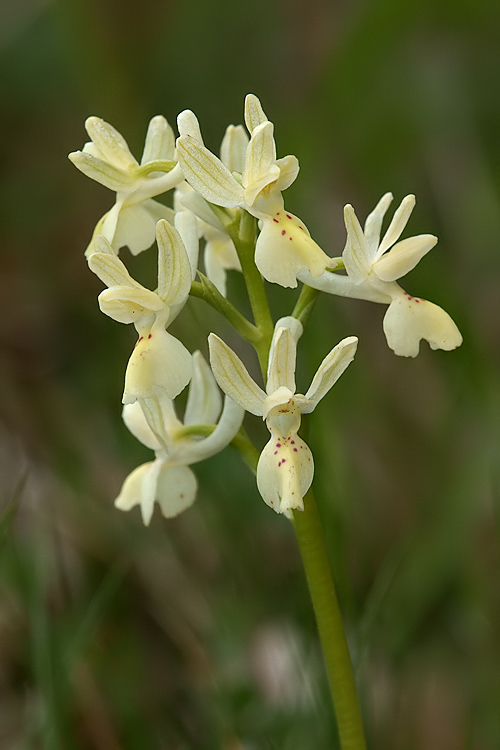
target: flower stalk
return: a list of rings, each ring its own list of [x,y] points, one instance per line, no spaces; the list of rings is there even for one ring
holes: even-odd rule
[[[341,747],[342,750],[366,750],[362,722],[353,671],[344,630],[321,522],[312,488],[309,488],[303,498],[303,507],[291,511],[293,523],[315,614],[328,676]],[[303,286],[293,312],[293,317],[299,321],[300,329],[311,313],[319,295],[318,291],[308,286]],[[254,282],[254,274],[245,275],[251,264],[241,262],[250,297]],[[258,468],[255,453],[251,455],[255,463],[253,467],[259,479]],[[267,385],[272,377],[272,372],[263,372]],[[232,443],[241,451],[243,446],[238,445],[235,438]],[[271,347],[278,346],[275,335]],[[257,270],[252,258],[252,265]]]
[[[328,556],[321,522],[312,489],[304,496],[304,511],[293,511],[293,522],[316,618],[321,643],[328,675],[339,735],[341,750],[366,750],[363,728],[353,671]]]

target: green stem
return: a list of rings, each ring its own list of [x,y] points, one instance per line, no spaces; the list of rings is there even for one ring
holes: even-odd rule
[[[240,430],[231,442],[232,446],[239,451],[245,461],[251,470],[255,473],[257,469],[257,466],[260,455],[259,451],[253,444],[242,427]]]
[[[300,294],[293,311],[292,312],[292,316],[296,318],[304,325],[309,317],[320,294],[320,291],[306,285],[303,285]]]
[[[226,227],[234,244],[240,261],[250,303],[255,324],[263,335],[261,340],[253,344],[257,352],[262,371],[266,374],[269,349],[274,329],[263,279],[255,264],[255,219],[245,211],[243,211],[239,222]]]
[[[327,669],[339,734],[341,750],[366,750],[361,715],[358,702],[353,672],[326,547],[320,518],[312,490],[304,496],[304,511],[294,511],[293,521],[313,605]]]
[[[225,317],[241,337],[253,344],[257,345],[263,337],[258,328],[249,322],[245,316],[221,294],[215,286],[205,275],[198,271],[201,282],[191,282],[190,295],[204,300],[218,312]]]
[[[236,435],[235,435],[230,444],[239,452],[251,470],[255,473],[260,454],[247,435],[242,426]],[[215,429],[217,425],[209,424],[194,424],[180,427],[175,433],[175,439],[180,439],[193,436],[209,436]]]

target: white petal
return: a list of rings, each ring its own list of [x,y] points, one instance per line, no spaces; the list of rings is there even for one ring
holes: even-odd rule
[[[220,154],[222,163],[228,168],[231,173],[235,172],[242,173],[244,169],[246,151],[249,139],[242,125],[229,125],[226,130],[224,137],[221,144]]]
[[[131,433],[141,442],[147,447],[153,450],[159,450],[162,446],[148,424],[140,402],[137,401],[133,403],[124,405],[122,412],[122,417],[125,424]]]
[[[220,243],[216,241],[207,241],[205,246],[204,257],[205,272],[208,278],[215,286],[220,293],[225,297],[227,292],[226,275],[226,267],[223,260],[223,256],[219,251]]]
[[[158,294],[167,305],[182,304],[187,300],[191,286],[191,265],[184,245],[178,231],[165,220],[160,220],[156,226],[156,235],[158,246]]]
[[[121,134],[112,126],[100,118],[96,117],[90,117],[86,119],[85,127],[92,141],[103,156],[110,164],[126,172],[135,170],[138,165],[136,159],[132,156],[127,143]]]
[[[350,336],[344,339],[325,357],[314,377],[310,387],[305,395],[306,399],[312,401],[311,408],[304,408],[301,410],[305,413],[313,410],[317,404],[328,392],[345,370],[353,359],[355,354],[358,342],[358,338]]]
[[[280,191],[282,191],[289,187],[295,180],[298,175],[299,169],[299,163],[297,158],[293,155],[289,155],[275,161],[280,170],[280,174],[277,182],[277,186]]]
[[[243,189],[220,160],[203,146],[196,139],[189,136],[181,136],[177,142],[177,153],[185,178],[194,189],[210,202],[222,206],[229,207],[238,205],[243,200]]]
[[[269,122],[265,122],[253,130],[252,137],[246,151],[245,165],[243,175],[243,186],[245,190],[245,202],[249,205],[253,204],[258,193],[271,183],[277,180],[280,174],[280,170],[276,163],[276,150],[273,132],[275,127]]]
[[[140,399],[132,404],[126,404],[125,408],[139,404],[144,416],[146,423],[152,434],[159,444],[163,454],[171,455],[175,446],[175,438],[173,437],[182,424],[176,416],[174,404],[172,400],[168,398],[163,393],[151,398]]]
[[[198,120],[195,114],[190,110],[185,110],[179,114],[177,118],[177,125],[180,136],[191,136],[203,144],[203,140]]]
[[[164,307],[163,302],[155,293],[140,287],[136,288],[129,286],[114,286],[103,291],[98,298],[99,306],[102,312],[117,321],[125,324],[132,323],[136,323],[141,320],[150,316]]]
[[[180,205],[177,212],[181,212],[184,208],[191,212],[200,219],[214,228],[220,231],[225,231],[223,225],[213,212],[205,199],[198,193],[189,186],[188,185],[189,190],[179,195],[179,201]]]
[[[118,250],[126,245],[134,256],[151,247],[155,239],[155,230],[157,218],[150,212],[148,204],[153,204],[156,202],[152,201],[123,207],[119,215],[113,240],[113,246]],[[156,203],[156,207],[162,205]]]
[[[137,399],[146,399],[164,395],[171,400],[180,393],[190,380],[192,372],[192,357],[184,345],[159,326],[153,326],[150,333],[140,338],[131,356],[126,370],[123,403],[131,403]]]
[[[116,507],[122,510],[127,511],[136,505],[140,504],[143,523],[147,526],[150,522],[153,513],[158,474],[161,468],[161,460],[154,460],[156,461],[144,464],[135,469],[126,479],[119,494],[114,503]]]
[[[108,240],[112,247],[114,254],[118,254],[119,248],[116,247],[115,240],[116,229],[124,203],[124,198],[116,201],[114,207],[102,217],[101,221],[102,223],[99,232]],[[97,232],[97,227],[94,231],[94,236]],[[86,253],[88,256],[88,247]]]
[[[311,451],[304,441],[297,435],[293,435],[285,441],[277,432],[271,438],[261,453],[257,468],[257,485],[260,493],[265,502],[278,513],[287,513],[294,509],[303,510],[303,498],[311,485],[314,472],[314,464]]]
[[[401,290],[400,294],[394,298],[388,309],[383,322],[383,326],[389,347],[399,356],[416,357],[419,351],[419,344],[421,339],[427,340],[432,349],[441,349],[449,351],[458,347],[462,342],[462,337],[456,325],[449,315],[440,307],[428,301],[418,298],[411,297]]]
[[[224,407],[220,418],[216,428],[213,433],[203,439],[197,440],[191,439],[188,445],[183,446],[182,451],[177,451],[175,456],[180,456],[184,459],[186,463],[192,464],[206,459],[216,454],[226,447],[236,435],[240,428],[244,417],[245,411],[243,407],[236,403],[226,395],[224,402]]]
[[[193,472],[186,466],[169,466],[168,463],[164,463],[159,472],[156,491],[156,499],[165,518],[171,518],[175,517],[192,505],[196,497],[197,487],[197,481]]]
[[[344,216],[347,233],[347,242],[342,256],[344,261],[345,267],[350,278],[356,283],[362,283],[367,277],[371,268],[371,258],[367,242],[357,217],[352,206],[349,204],[344,207]]]
[[[184,425],[195,424],[215,424],[222,408],[222,397],[210,367],[200,352],[196,351],[193,355],[193,373],[188,395],[184,418]]]
[[[380,257],[373,265],[373,269],[379,278],[385,281],[393,281],[402,277],[412,270],[426,253],[436,245],[437,241],[437,237],[430,235],[419,235],[399,242],[394,245],[391,250]]]
[[[169,207],[158,201],[151,199],[145,199],[141,205],[145,207],[155,222],[155,226],[159,220],[163,219],[172,225],[174,225],[175,213],[172,208]]]
[[[135,188],[136,182],[136,175],[124,172],[105,161],[95,157],[91,154],[78,151],[69,154],[68,157],[77,168],[87,176],[108,188],[116,192],[123,191],[129,191]]]
[[[263,110],[259,99],[253,94],[248,94],[245,99],[245,122],[248,130],[251,134],[255,128],[268,120]]]
[[[393,199],[392,193],[387,192],[380,200],[373,211],[369,214],[365,222],[364,233],[369,250],[369,254],[371,259],[375,257],[380,241],[381,228],[384,216]]]
[[[327,271],[313,279],[307,270],[298,272],[297,277],[300,281],[307,285],[324,292],[340,296],[366,300],[379,303],[389,304],[392,298],[389,294],[385,294],[382,290],[375,287],[367,280],[357,283],[349,276]]]
[[[387,231],[384,236],[376,255],[377,258],[381,257],[399,238],[407,223],[415,205],[415,196],[411,194],[405,197],[396,211]]]
[[[159,164],[162,171],[155,174],[150,174],[146,177],[140,175],[141,180],[129,200],[138,203],[160,195],[178,186],[185,179],[180,165],[176,164],[170,171],[163,172],[164,162]]]
[[[292,334],[297,343],[303,333],[303,327],[302,323],[298,319],[291,316],[284,316],[278,319],[275,324],[275,330],[282,327],[288,328]]]
[[[149,124],[143,153],[141,161],[141,165],[157,160],[172,160],[174,156],[175,146],[175,137],[171,127],[163,116],[160,115],[152,118]]]
[[[266,389],[267,395],[271,394],[279,388],[283,386],[293,394],[295,390],[296,343],[296,340],[289,329],[285,327],[275,328],[269,355],[268,374],[268,378]]]
[[[231,398],[249,412],[262,417],[263,404],[267,394],[259,387],[251,377],[243,363],[230,347],[212,332],[209,336],[210,359],[211,367],[220,388]]]
[[[107,254],[113,256],[117,256],[109,240],[105,236],[101,234],[97,234],[95,237],[94,252],[99,253]]]
[[[206,233],[206,242],[204,254],[204,262],[206,274],[209,279],[223,296],[226,296],[226,270],[236,270],[241,271],[241,265],[232,241],[228,236],[214,230],[213,234]]]
[[[89,256],[88,261],[89,267],[107,287],[118,286],[133,287],[137,289],[144,289],[129,274],[124,264],[117,256],[113,254],[109,244],[101,234],[96,238],[95,245],[96,252]]]
[[[257,267],[267,281],[286,287],[297,287],[297,274],[307,269],[313,278],[319,276],[325,269],[330,259],[314,241],[310,236],[304,224],[296,217],[284,211],[280,211],[274,215],[262,219],[262,228],[256,243],[255,260]]]
[[[198,222],[196,217],[191,211],[178,211],[175,216],[175,226],[182,240],[185,249],[187,253],[191,270],[191,280],[195,280],[198,266],[199,247]]]

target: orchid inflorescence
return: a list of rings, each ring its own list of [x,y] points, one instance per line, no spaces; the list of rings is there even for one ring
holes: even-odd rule
[[[165,517],[173,517],[193,504],[198,484],[190,465],[214,455],[232,442],[238,448],[247,439],[241,428],[245,410],[264,419],[271,435],[256,465],[258,491],[270,507],[289,516],[303,508],[303,499],[312,482],[314,470],[312,452],[299,435],[302,414],[312,412],[354,358],[358,340],[347,336],[326,355],[305,395],[296,393],[295,376],[296,349],[310,306],[297,304],[295,312],[272,323],[262,280],[292,289],[302,282],[301,295],[316,294],[315,290],[389,305],[382,324],[389,345],[398,356],[416,357],[422,338],[434,349],[452,350],[462,344],[459,330],[446,312],[434,304],[406,293],[398,283],[438,241],[430,234],[399,240],[416,202],[413,195],[404,198],[380,241],[383,220],[393,197],[387,192],[361,227],[352,205],[345,206],[346,245],[341,257],[329,257],[312,238],[305,224],[285,208],[282,192],[295,181],[300,167],[296,156],[277,157],[273,123],[269,121],[256,95],[245,97],[245,127],[231,125],[226,129],[218,157],[205,146],[196,116],[189,109],[178,115],[178,139],[164,117],[154,117],[149,124],[141,163],[135,159],[122,135],[102,119],[90,116],[85,125],[91,141],[68,157],[83,173],[117,193],[113,207],[98,221],[86,251],[89,267],[107,287],[99,296],[100,310],[121,323],[133,323],[139,336],[125,371],[123,419],[130,432],[155,453],[155,460],[136,468],[126,480],[114,504],[125,511],[140,504],[143,522],[149,524],[156,501]],[[236,331],[256,348],[263,373],[264,389],[255,381],[237,354],[213,332],[209,336],[210,366],[199,352],[192,353],[167,330],[192,295],[202,297],[232,324]],[[156,239],[158,250],[158,278],[155,290],[147,289],[130,275],[118,252],[126,245],[134,256],[149,248]],[[230,269],[244,274],[254,319],[249,321],[227,298],[226,274]],[[173,400],[190,384],[183,422],[177,417]],[[156,199],[173,190],[172,208]],[[200,239],[204,246],[203,273],[199,269]]]

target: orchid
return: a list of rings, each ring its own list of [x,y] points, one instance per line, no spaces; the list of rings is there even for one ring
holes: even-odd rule
[[[123,419],[130,432],[147,447],[155,451],[155,460],[139,466],[127,477],[115,502],[117,508],[126,511],[139,504],[144,525],[149,525],[156,501],[164,517],[173,518],[191,506],[195,499],[197,490],[197,480],[189,466],[210,457],[219,452],[230,443],[240,428],[245,410],[226,396],[223,410],[221,395],[210,368],[198,350],[193,356],[193,378],[191,382],[183,424],[176,416],[173,402],[163,395],[126,404],[123,409]],[[203,428],[214,428],[206,438],[189,431],[189,427],[199,432]]]
[[[82,149],[69,154],[70,159],[81,172],[116,192],[116,204],[98,222],[86,252],[87,256],[93,254],[96,236],[104,235],[116,253],[126,244],[134,255],[150,247],[154,241],[156,221],[165,219],[173,223],[173,210],[152,199],[173,188],[183,180],[181,168],[174,159],[175,141],[172,129],[164,117],[156,116],[149,123],[141,164],[133,157],[124,138],[114,127],[97,117],[90,117],[86,120],[85,127],[91,139]]]
[[[109,242],[102,235],[96,238],[96,252],[88,257],[89,268],[109,287],[98,296],[100,309],[113,319],[123,323],[133,323],[139,335],[139,339],[131,356],[126,370],[123,400],[125,404],[162,395],[172,399],[180,393],[190,380],[192,372],[192,358],[185,346],[165,330],[171,323],[185,304],[189,293],[191,281],[191,267],[185,247],[177,230],[164,220],[159,220],[156,229],[158,252],[158,287],[156,292],[148,290],[131,277],[122,261],[115,255]]]
[[[249,375],[245,366],[232,349],[213,333],[209,337],[211,366],[218,384],[226,394],[252,414],[263,417],[271,434],[271,438],[261,453],[257,468],[257,486],[265,502],[276,511],[290,516],[293,509],[303,510],[303,498],[312,483],[314,468],[312,453],[307,445],[298,435],[302,414],[312,412],[354,358],[358,339],[354,337],[345,338],[324,359],[314,377],[310,387],[305,395],[296,393],[295,379],[296,345],[302,331],[302,324],[296,318],[286,317],[280,319],[276,324],[270,351],[266,392]]]
[[[206,147],[197,117],[189,108],[177,115],[178,140],[163,116],[151,119],[140,163],[135,159],[122,135],[102,119],[91,117],[85,123],[91,141],[69,157],[80,171],[116,193],[115,204],[98,222],[86,252],[89,267],[106,286],[97,299],[102,312],[121,323],[133,323],[139,338],[126,366],[122,417],[129,431],[155,454],[126,477],[114,505],[125,512],[139,505],[143,523],[149,526],[157,503],[164,518],[173,518],[193,504],[198,484],[191,466],[214,455],[231,443],[255,474],[258,492],[269,507],[293,521],[318,624],[335,708],[339,747],[362,750],[366,747],[356,688],[313,489],[314,463],[312,451],[299,434],[303,415],[313,412],[355,357],[358,341],[354,335],[343,339],[324,358],[305,393],[296,390],[297,345],[321,291],[386,304],[383,327],[389,346],[399,356],[416,357],[423,338],[435,349],[452,350],[463,340],[452,318],[438,306],[408,294],[398,283],[438,241],[429,233],[400,240],[415,204],[414,195],[405,197],[382,236],[382,224],[393,198],[386,192],[362,227],[351,205],[345,207],[347,241],[341,257],[329,258],[313,239],[304,223],[285,208],[284,192],[297,178],[300,164],[293,154],[278,159],[274,128],[257,97],[250,93],[245,99],[244,125],[228,125],[217,156]],[[190,334],[219,318],[255,350],[265,385],[258,385],[234,350],[213,332],[209,334],[210,367],[198,351],[193,354],[169,330],[191,296],[195,297]],[[126,245],[134,256],[151,246],[156,235],[158,250],[158,281],[148,289],[131,276],[119,250]],[[260,450],[241,427],[245,410],[264,420],[269,434]],[[292,304],[293,313],[274,322],[275,303],[288,297],[264,281],[290,288],[305,284]],[[228,295],[227,271],[240,271],[237,300]],[[186,406],[182,420],[173,401],[189,385]],[[173,189],[172,209],[155,199]],[[198,305],[210,305],[207,321]],[[198,270],[200,243],[204,256]],[[270,299],[272,289],[279,299]]]
[[[363,230],[351,204],[345,207],[345,220],[347,231],[347,242],[342,257],[347,276],[327,271],[315,280],[307,273],[298,274],[303,283],[330,293],[388,304],[388,309],[384,317],[383,326],[389,347],[399,356],[417,357],[421,338],[427,340],[432,349],[453,350],[462,344],[462,337],[455,323],[442,308],[426,300],[410,296],[396,281],[415,267],[419,261],[438,242],[434,235],[425,234],[398,241],[406,225],[415,204],[415,196],[409,195],[402,201],[381,241],[380,236],[383,218],[393,198],[392,193],[386,193],[366,220]]]
[[[257,97],[249,94],[245,102],[245,121],[251,137],[245,151],[245,159],[241,171],[227,166],[204,146],[201,139],[185,133],[177,140],[177,152],[186,180],[201,196],[211,203],[228,208],[241,207],[260,220],[260,232],[255,249],[255,263],[266,280],[287,287],[297,287],[297,273],[306,269],[314,279],[323,272],[330,260],[311,237],[305,225],[297,217],[286,211],[281,193],[292,184],[298,175],[299,167],[297,158],[293,154],[277,160],[273,124],[267,118]]]

